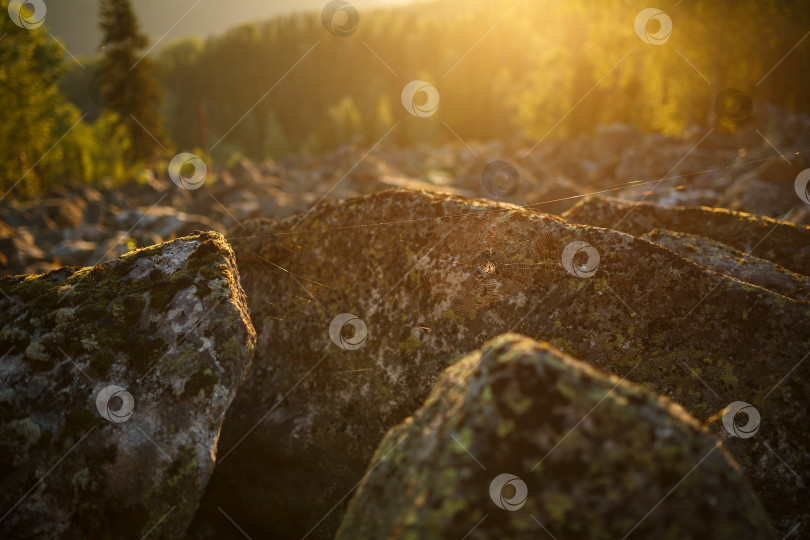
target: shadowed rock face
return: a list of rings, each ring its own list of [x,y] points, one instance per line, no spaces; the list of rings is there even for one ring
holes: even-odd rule
[[[657,228],[705,236],[752,255],[769,260],[790,270],[805,275],[810,275],[810,226],[775,220],[771,218],[718,208],[696,207],[671,207],[648,203],[637,204],[621,200],[597,197],[588,197],[563,214],[563,218],[571,222],[612,229],[640,236]]]
[[[4,355],[0,363],[0,510],[0,535],[4,538],[142,538],[180,538],[184,534],[214,467],[217,440],[223,417],[248,369],[256,341],[232,251],[219,233],[201,233],[133,252],[105,264],[89,268],[65,268],[43,275],[17,276],[0,280],[0,349]]]
[[[516,207],[425,192],[394,190],[370,196],[322,205],[301,220],[256,221],[234,231],[232,240],[259,338],[255,363],[223,426],[219,461],[199,514],[221,526],[217,535],[238,534],[217,509],[221,508],[251,536],[327,538],[335,534],[346,503],[386,431],[420,408],[438,375],[459,356],[504,332],[517,331],[550,344],[574,357],[667,396],[718,432],[739,462],[782,535],[805,517],[810,459],[805,443],[809,362],[805,362],[810,310],[807,305],[710,271],[659,245],[622,233],[580,225]],[[719,412],[735,400],[753,404],[761,414],[761,426],[754,438],[732,438],[720,422]],[[353,314],[367,325],[368,336],[358,349],[339,348],[329,335],[330,322],[341,313]]]
[[[810,277],[792,272],[770,261],[749,255],[717,241],[702,236],[657,229],[641,237],[644,239],[662,245],[691,260],[702,266],[723,274],[773,291],[799,301],[810,301]]]
[[[348,509],[337,536],[338,540],[401,538],[461,538],[473,531],[476,538],[564,538],[616,539],[632,533],[637,538],[776,538],[768,520],[730,456],[700,424],[679,406],[616,377],[610,377],[545,345],[515,334],[506,334],[489,342],[448,368],[436,383],[424,407],[389,431],[380,445]]]

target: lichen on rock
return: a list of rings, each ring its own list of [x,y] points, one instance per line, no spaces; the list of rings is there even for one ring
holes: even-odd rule
[[[627,537],[652,538],[776,538],[767,518],[730,455],[700,424],[677,404],[576,361],[549,346],[515,334],[505,334],[485,344],[447,369],[431,391],[427,404],[386,434],[350,504],[337,536],[338,540],[401,538],[461,538],[473,533],[476,538],[570,538],[607,539]]]
[[[642,238],[661,245],[707,268],[751,284],[759,286],[799,301],[810,301],[810,277],[792,272],[773,262],[753,256],[717,241],[699,235],[657,229],[643,235]]]
[[[563,214],[563,218],[571,222],[612,229],[640,236],[657,228],[698,235],[713,239],[739,250],[773,262],[801,275],[810,275],[810,226],[797,224],[768,217],[720,208],[667,206],[650,203],[637,203],[604,197],[592,196],[584,199]]]
[[[0,475],[5,479],[1,499],[0,535],[4,537],[75,538],[140,538],[148,532],[155,538],[178,538],[184,534],[212,471],[222,419],[248,369],[256,340],[231,248],[220,234],[200,233],[133,252],[93,268],[65,268],[42,275],[17,276],[0,279],[0,351],[5,354],[0,362]]]
[[[802,363],[810,315],[807,304],[711,271],[663,247],[625,233],[576,224],[525,208],[422,191],[390,190],[369,196],[319,205],[308,214],[281,221],[256,220],[230,234],[259,336],[255,366],[228,414],[220,444],[227,457],[219,463],[203,502],[200,521],[223,508],[250,536],[329,538],[336,532],[345,503],[386,431],[420,408],[439,374],[460,355],[505,332],[516,331],[549,343],[565,353],[674,400],[725,440],[779,532],[785,534],[800,520],[809,519],[802,490],[810,481],[810,456],[803,442],[809,362]],[[735,400],[751,403],[761,412],[762,426],[753,439],[731,438],[717,415]],[[330,321],[343,312],[354,315],[368,327],[367,341],[357,350],[342,349],[329,336]],[[457,228],[458,241],[475,253],[449,252],[441,241],[449,221]],[[541,248],[490,252],[488,246],[542,240]],[[592,270],[578,258],[591,248],[599,255]],[[778,225],[770,237],[803,232]],[[767,251],[788,256],[783,246],[762,242]],[[578,250],[563,260],[571,244]],[[221,531],[232,525],[220,518]],[[506,268],[522,268],[525,277]],[[257,479],[257,466],[268,472]]]

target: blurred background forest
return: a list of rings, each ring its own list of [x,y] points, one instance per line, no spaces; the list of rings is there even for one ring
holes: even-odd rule
[[[150,49],[135,20],[122,24],[109,13],[100,19],[106,46],[95,55],[73,57],[54,37],[50,19],[35,31],[17,27],[7,16],[0,17],[0,186],[4,194],[24,176],[14,196],[30,198],[54,184],[127,181],[149,166],[158,171],[178,151],[195,152],[210,164],[225,164],[242,155],[258,161],[294,154],[326,152],[350,141],[371,147],[399,120],[403,124],[385,142],[401,146],[466,141],[560,138],[594,130],[597,125],[618,122],[675,136],[689,127],[715,124],[714,102],[719,91],[733,86],[757,101],[771,103],[792,111],[810,111],[810,38],[810,0],[707,0],[665,1],[656,6],[672,17],[674,30],[666,46],[649,46],[636,37],[632,22],[642,6],[625,0],[437,1],[361,9],[358,29],[348,40],[326,32],[318,9],[245,24],[205,39],[193,37],[155,47],[144,61],[138,58]],[[413,122],[399,101],[403,87],[414,78],[432,83],[442,96],[439,114]],[[140,119],[141,136],[126,116],[135,109],[149,117]],[[137,61],[135,68],[120,71],[126,61]],[[121,2],[103,0],[109,11]],[[1,0],[4,15],[9,0]]]

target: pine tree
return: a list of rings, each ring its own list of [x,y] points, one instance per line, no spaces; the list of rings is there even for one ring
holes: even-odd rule
[[[156,69],[150,58],[144,56],[143,52],[148,44],[147,38],[141,34],[137,20],[129,0],[100,0],[100,25],[103,35],[101,46],[103,56],[95,82],[95,91],[103,107],[117,113],[119,122],[125,127],[131,139],[130,159],[150,161],[160,147],[156,141],[164,140],[160,109],[163,93],[157,81]]]
[[[44,173],[50,165],[60,161],[60,148],[54,146],[62,134],[54,113],[64,103],[56,85],[63,72],[62,54],[57,45],[49,40],[45,27],[37,29],[25,29],[14,24],[8,14],[8,0],[0,0],[0,109],[2,116],[0,123],[0,201],[4,200],[12,188],[16,196],[34,196],[40,190]]]

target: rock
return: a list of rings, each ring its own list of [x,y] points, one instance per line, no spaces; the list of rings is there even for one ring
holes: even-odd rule
[[[90,268],[65,268],[40,276],[22,276],[0,279],[0,404],[0,476],[3,488],[0,492],[0,535],[4,538],[143,538],[182,538],[213,469],[221,421],[249,366],[255,340],[232,251],[217,233],[201,233],[130,253],[114,261]]]
[[[794,273],[772,262],[752,256],[721,243],[701,236],[658,229],[642,236],[642,238],[666,247],[704,267],[754,285],[760,286],[793,299],[803,301],[810,301],[810,277]]]
[[[608,161],[613,159],[627,149],[640,143],[642,139],[642,133],[636,128],[628,124],[616,123],[611,124],[603,124],[596,127],[593,139],[593,143],[594,151],[600,161]]]
[[[530,208],[536,211],[559,215],[574,205],[582,194],[582,190],[577,187],[574,181],[563,176],[558,176],[544,179],[536,189],[532,189],[526,196],[526,201]]]
[[[762,509],[727,451],[683,408],[638,387],[600,372],[545,345],[515,334],[504,334],[450,366],[435,385],[425,405],[386,434],[348,508],[336,539],[435,538],[462,538],[474,531],[475,538],[621,538],[631,535],[641,538],[777,538]]]
[[[424,189],[458,195],[469,195],[468,191],[444,185],[438,185],[418,179],[405,176],[388,174],[382,173],[375,180],[382,185],[383,189],[391,187],[395,187],[413,189]]]
[[[47,261],[41,261],[29,264],[24,267],[22,271],[18,272],[14,272],[9,275],[27,274],[34,275],[44,274],[62,268],[62,265]]]
[[[89,224],[73,229],[65,229],[60,232],[61,239],[66,240],[81,240],[93,242],[98,242],[106,238],[107,232],[105,228],[96,223],[94,224]]]
[[[795,197],[795,193],[791,193],[784,189],[779,190],[757,178],[746,175],[733,184],[720,200],[722,207],[738,211],[761,214],[780,220],[790,219],[790,221],[797,222],[794,217],[796,206],[791,195]]]
[[[3,221],[14,227],[24,226],[56,231],[66,228],[74,228],[82,224],[84,201],[67,196],[67,192],[56,192],[51,197],[19,204],[12,203],[9,207],[3,208],[0,212]]]
[[[801,112],[797,113],[788,111],[780,107],[764,102],[755,104],[754,112],[763,133],[778,147],[790,146],[802,150],[806,148],[806,143],[810,134],[810,115]]]
[[[613,229],[639,236],[658,228],[704,236],[716,240],[749,254],[769,260],[790,270],[805,275],[810,275],[810,227],[750,214],[718,208],[694,207],[669,207],[647,203],[638,203],[598,197],[590,197],[583,200],[564,214],[563,218],[572,222]]]
[[[810,226],[810,205],[806,205],[794,210],[791,216],[792,221],[796,223]]]
[[[716,150],[706,150],[699,148],[690,151],[698,141],[674,140],[658,134],[653,134],[646,138],[644,144],[628,148],[616,168],[615,178],[620,183],[635,181],[656,181],[667,178],[676,181],[683,181],[679,177],[712,168],[717,166],[718,160],[730,161],[733,153],[721,153]]]
[[[251,537],[328,538],[337,530],[342,510],[385,432],[419,408],[440,372],[457,356],[504,332],[515,331],[549,342],[568,354],[669,397],[701,420],[712,417],[737,400],[752,403],[762,415],[762,426],[755,438],[727,442],[782,535],[808,514],[803,490],[810,482],[810,457],[805,445],[809,363],[805,361],[810,309],[807,305],[708,270],[663,247],[623,233],[569,223],[555,217],[508,205],[423,192],[391,190],[370,196],[320,205],[307,214],[280,221],[255,221],[233,231],[232,241],[259,337],[255,366],[229,413],[222,432],[220,457],[198,517],[225,536],[234,529],[217,508],[221,508]],[[355,315],[368,328],[365,341],[350,336],[354,324],[340,317],[348,335],[330,333],[330,324],[341,314]],[[782,225],[770,237],[802,238],[798,229]],[[767,243],[770,252],[790,254],[785,244]],[[710,426],[722,436],[726,432],[716,420]],[[787,245],[797,251],[803,244],[791,240]]]
[[[794,180],[805,167],[801,163],[795,162],[789,165],[779,159],[775,159],[761,164],[757,169],[743,173],[735,181],[726,191],[720,202],[720,206],[733,210],[758,213],[782,218],[803,202],[795,195]]]
[[[28,265],[45,261],[47,258],[44,252],[37,246],[33,235],[27,227],[22,227],[12,228],[0,222],[0,254],[3,260],[2,269],[4,274],[12,274],[19,273]]]
[[[60,198],[43,201],[37,204],[36,208],[37,212],[44,212],[43,219],[52,223],[57,228],[65,228],[76,227],[81,224],[83,217],[83,206],[84,202],[79,199],[75,200],[67,198]]]
[[[258,201],[248,193],[242,193],[240,197],[236,198],[232,202],[228,202],[227,206],[233,217],[228,216],[231,222],[230,226],[235,226],[239,223],[233,223],[234,219],[241,221],[259,217],[263,210],[268,210],[272,211],[276,209],[274,204],[262,203]]]
[[[97,247],[96,243],[88,241],[75,239],[66,239],[50,251],[50,254],[61,262],[62,264],[70,266],[80,266],[91,263],[89,261]]]
[[[90,262],[98,264],[104,261],[119,257],[124,254],[137,248],[147,247],[162,242],[162,238],[156,234],[144,231],[131,231],[129,236],[122,231],[98,244],[91,257]]]
[[[404,149],[384,144],[369,155],[358,137],[326,154],[288,156],[278,163],[257,163],[243,157],[225,168],[208,162],[210,174],[202,190],[182,190],[169,180],[165,170],[145,168],[136,182],[56,186],[37,200],[23,202],[7,197],[0,211],[0,220],[13,228],[25,227],[35,236],[35,245],[46,254],[43,260],[25,262],[10,270],[9,256],[0,249],[0,264],[4,273],[22,272],[33,267],[53,267],[52,249],[71,234],[94,227],[103,231],[103,238],[85,237],[78,238],[103,244],[122,233],[135,237],[152,234],[160,242],[198,230],[224,230],[258,217],[282,219],[322,201],[372,193],[391,186],[440,191],[465,196],[479,196],[530,207],[536,210],[560,215],[586,193],[608,193],[615,197],[670,205],[724,207],[810,225],[810,205],[805,205],[796,197],[793,184],[797,172],[810,166],[805,150],[810,144],[810,124],[807,116],[759,103],[751,123],[731,133],[691,125],[677,137],[642,132],[623,124],[595,125],[592,132],[554,140],[457,141],[441,146],[422,144]],[[520,189],[506,197],[495,196],[483,188],[481,175],[486,166],[494,160],[509,162],[520,174]],[[782,158],[761,135],[765,135],[782,153]]]
[[[258,167],[246,158],[242,158],[231,165],[228,171],[233,179],[244,188],[249,189],[259,187],[262,183],[262,175]]]
[[[81,198],[86,201],[86,206],[84,210],[83,219],[84,223],[91,224],[98,224],[105,215],[105,207],[102,193],[95,189],[88,187],[79,188]]]
[[[156,207],[123,211],[116,217],[116,222],[120,227],[128,230],[137,227],[141,230],[145,230],[165,239],[187,235],[198,229],[200,230],[213,231],[224,230],[223,226],[204,216],[187,214],[172,208],[157,206]]]

